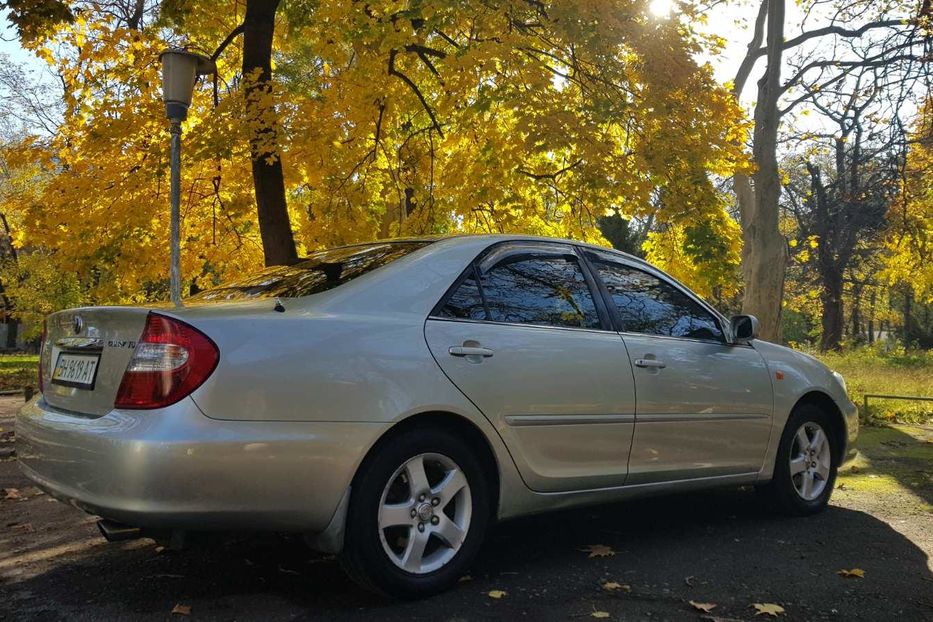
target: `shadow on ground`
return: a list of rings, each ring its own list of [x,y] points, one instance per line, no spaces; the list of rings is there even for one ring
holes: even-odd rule
[[[908,492],[926,505],[920,509],[928,513],[933,509],[933,425],[901,425],[891,424],[863,428],[859,441],[860,456],[840,471],[839,484],[852,489],[875,493],[882,498],[899,488]]]
[[[298,541],[269,536],[227,538],[178,552],[159,551],[150,541],[90,547],[36,576],[4,585],[0,613],[16,619],[167,619],[176,603],[191,606],[191,619],[359,619],[375,617],[386,620],[589,619],[593,612],[604,611],[614,619],[698,620],[700,614],[690,607],[688,600],[717,603],[714,613],[724,619],[753,619],[752,603],[777,603],[785,607],[787,620],[921,620],[933,617],[933,579],[925,552],[884,522],[862,512],[833,506],[821,515],[805,519],[775,518],[766,512],[751,491],[722,491],[654,499],[538,516],[499,525],[490,536],[468,579],[449,593],[418,603],[391,603],[363,592],[345,578],[335,560],[307,552]],[[581,550],[592,543],[612,546],[615,556],[593,559]],[[841,568],[864,568],[864,579],[846,579],[836,574]],[[601,586],[607,580],[626,585],[631,589],[607,592]],[[496,601],[486,594],[491,590],[505,590],[508,595]]]

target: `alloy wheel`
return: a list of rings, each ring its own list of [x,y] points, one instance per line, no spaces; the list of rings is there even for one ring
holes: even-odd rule
[[[798,496],[806,501],[812,501],[820,497],[824,491],[829,481],[831,469],[831,450],[828,436],[820,425],[814,422],[806,422],[799,427],[795,435],[790,454],[790,474],[795,489]]]
[[[454,558],[461,548],[469,530],[472,513],[472,501],[469,483],[462,469],[449,457],[436,453],[424,453],[411,458],[396,470],[384,489],[379,507],[378,528],[383,549],[393,563],[404,571],[414,574],[425,574],[437,570]]]

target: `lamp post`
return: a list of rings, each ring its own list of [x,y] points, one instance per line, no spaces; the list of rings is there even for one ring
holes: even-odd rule
[[[170,167],[171,173],[170,190],[171,212],[170,228],[171,248],[170,279],[170,293],[172,302],[177,306],[181,306],[180,239],[181,124],[186,118],[191,101],[196,78],[201,75],[208,75],[217,71],[213,59],[179,48],[169,48],[160,54],[163,82],[163,100],[165,104],[167,117],[170,121],[171,149]]]

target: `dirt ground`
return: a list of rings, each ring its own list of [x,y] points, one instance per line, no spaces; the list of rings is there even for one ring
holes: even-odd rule
[[[389,602],[360,590],[343,575],[335,559],[309,552],[296,540],[272,535],[215,537],[179,552],[164,550],[149,539],[109,545],[98,534],[93,518],[30,487],[12,456],[12,417],[22,398],[1,398],[0,403],[0,553],[0,620],[164,620],[168,619],[267,620],[423,620],[762,620],[767,614],[756,615],[755,603],[780,605],[783,620],[933,620],[933,427],[864,428],[861,458],[842,473],[830,509],[815,518],[791,519],[771,516],[751,490],[727,490],[638,501],[527,518],[502,524],[493,531],[469,574],[454,591],[417,603]],[[588,545],[605,545],[615,554],[590,558]],[[862,578],[847,578],[837,573],[841,570],[864,570]],[[708,615],[696,609],[690,602],[716,604]],[[189,614],[171,614],[178,604]]]

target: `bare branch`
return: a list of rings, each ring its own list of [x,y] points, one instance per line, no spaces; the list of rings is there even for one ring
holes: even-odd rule
[[[242,23],[232,30],[216,49],[211,56],[212,60],[216,61],[222,53],[233,41],[237,36],[243,33],[244,29],[244,24]]]
[[[399,51],[394,49],[390,51],[388,66],[388,74],[397,77],[407,84],[411,90],[417,97],[430,118],[433,126],[441,137],[445,136],[432,109],[424,96],[418,87],[407,75],[396,69],[395,64],[395,59]]]

